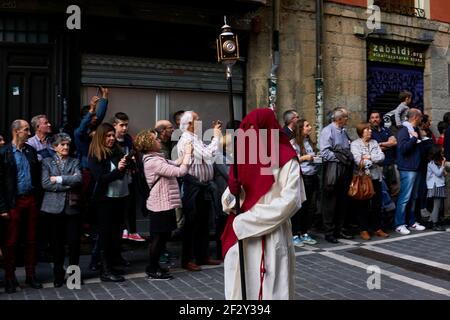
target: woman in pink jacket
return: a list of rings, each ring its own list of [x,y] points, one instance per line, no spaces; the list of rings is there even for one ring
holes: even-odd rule
[[[150,279],[154,279],[167,280],[173,278],[167,269],[163,269],[159,264],[159,258],[166,243],[170,237],[171,232],[176,228],[176,221],[175,208],[181,207],[181,201],[177,179],[187,174],[190,165],[192,150],[192,144],[186,145],[184,154],[184,158],[180,159],[176,162],[165,159],[164,155],[161,151],[161,145],[155,130],[146,130],[141,132],[136,136],[134,144],[137,151],[143,154],[143,160],[145,177],[150,190],[149,196],[147,200],[147,208],[150,212],[150,233],[151,239],[149,264],[145,270]]]

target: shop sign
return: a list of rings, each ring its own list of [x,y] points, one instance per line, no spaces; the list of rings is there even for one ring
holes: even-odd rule
[[[417,46],[402,43],[368,42],[368,61],[374,61],[413,66],[421,67],[425,67],[425,50],[423,47]]]

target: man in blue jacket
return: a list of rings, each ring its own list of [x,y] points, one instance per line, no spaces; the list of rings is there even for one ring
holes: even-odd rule
[[[106,88],[100,87],[101,93],[101,97],[96,95],[92,97],[88,106],[83,106],[81,109],[82,118],[79,127],[74,130],[74,142],[76,146],[78,160],[79,158],[82,177],[82,196],[85,197],[84,201],[85,206],[83,209],[83,227],[84,231],[89,232],[90,226],[93,222],[89,214],[88,194],[90,194],[91,182],[91,177],[88,165],[88,155],[89,147],[96,129],[103,121],[107,111],[109,90]]]
[[[397,138],[398,142],[397,147],[397,164],[400,175],[400,193],[397,203],[397,207],[395,215],[395,231],[403,235],[409,234],[411,230],[424,231],[425,227],[416,222],[415,215],[415,203],[418,195],[419,181],[420,183],[419,175],[420,165],[423,157],[426,152],[427,146],[433,142],[431,140],[420,136],[420,131],[418,128],[422,118],[422,113],[419,109],[412,108],[407,111],[407,122],[398,132]],[[410,208],[409,213],[408,222],[406,225],[406,212],[408,207]]]
[[[93,96],[88,106],[84,106],[81,108],[82,118],[79,127],[74,130],[74,140],[77,150],[78,159],[80,160],[80,165],[81,169],[88,169],[88,164],[87,157],[90,144],[94,133],[99,124],[101,124],[107,112],[109,89],[101,87],[101,91],[102,97]]]

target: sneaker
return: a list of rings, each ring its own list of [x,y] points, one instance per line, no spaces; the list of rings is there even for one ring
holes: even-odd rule
[[[301,235],[301,239],[302,243],[306,244],[313,245],[317,243],[317,241],[312,238],[311,238],[307,233],[302,236]]]
[[[415,223],[411,226],[408,228],[411,230],[422,231],[426,229],[424,226],[416,222],[417,223]]]
[[[401,235],[406,235],[410,234],[410,232],[406,227],[405,225],[402,225],[398,227],[394,230],[398,233],[403,234]]]
[[[152,280],[169,280],[173,279],[173,276],[169,273],[162,273],[158,271],[159,272],[151,273],[147,273],[147,279]]]
[[[126,240],[127,239],[129,238],[128,230],[124,229],[126,230],[123,230],[122,239]]]
[[[304,245],[304,243],[303,243],[301,238],[297,235],[293,237],[293,242],[294,246],[301,247],[305,246]]]
[[[132,233],[134,234],[129,234],[128,236],[128,240],[130,240],[139,242],[143,242],[147,241],[143,238],[137,233]]]

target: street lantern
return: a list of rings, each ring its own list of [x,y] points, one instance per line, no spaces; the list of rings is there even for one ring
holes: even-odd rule
[[[222,32],[217,40],[217,54],[218,62],[223,62],[221,63],[230,64],[228,63],[234,64],[239,58],[239,50],[238,37],[231,31],[231,27],[226,23],[226,17],[225,19],[225,23],[222,28]]]
[[[217,51],[217,58],[219,63],[223,63],[226,67],[226,76],[228,85],[229,101],[229,107],[230,119],[233,123],[235,119],[234,114],[232,83],[232,67],[239,58],[239,50],[238,37],[231,31],[231,27],[227,24],[226,17],[224,17],[224,24],[222,27],[222,32],[216,41]],[[246,293],[245,271],[244,264],[244,258],[243,241],[238,239],[239,258],[240,264],[241,287],[243,300],[247,300]],[[235,133],[233,141],[233,168],[234,178],[238,180],[237,153],[237,137]],[[240,214],[240,200],[238,194],[236,201],[235,209],[236,211],[236,215]]]
[[[226,76],[228,84],[229,102],[229,106],[230,120],[233,121],[235,120],[234,113],[233,99],[232,86],[232,67],[240,57],[239,56],[239,48],[238,37],[232,32],[231,27],[227,24],[226,17],[224,17],[224,24],[222,27],[222,32],[216,40],[217,54],[217,58],[219,63],[223,63],[226,67]]]

